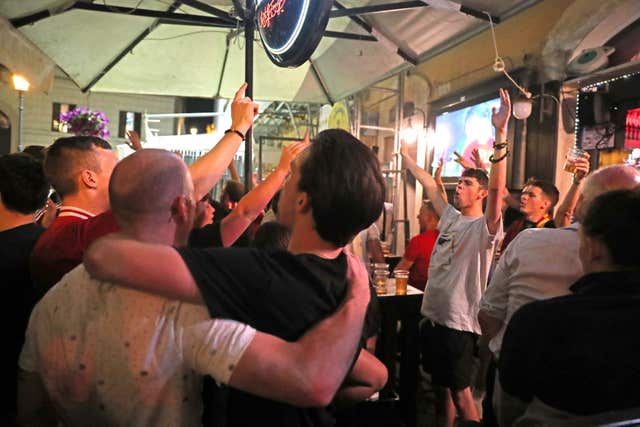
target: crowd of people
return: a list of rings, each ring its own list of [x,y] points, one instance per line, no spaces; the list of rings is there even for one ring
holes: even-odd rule
[[[229,183],[214,216],[209,191],[222,177],[257,115],[257,105],[244,95],[244,84],[231,103],[232,127],[212,150],[188,167],[175,153],[141,148],[119,162],[107,140],[82,136],[60,138],[47,148],[45,157],[21,152],[0,157],[0,267],[6,295],[5,323],[10,326],[10,350],[4,358],[10,372],[2,412],[5,425],[109,425],[332,426],[344,406],[370,398],[387,383],[387,370],[365,343],[377,335],[378,312],[365,261],[383,261],[376,222],[385,206],[385,184],[376,154],[347,131],[331,129],[284,147],[278,167],[251,192]],[[508,92],[500,90],[501,107],[491,115],[496,137],[488,171],[467,160],[450,205],[437,170],[434,177],[416,164],[402,145],[403,164],[418,179],[428,197],[417,216],[422,233],[412,239],[396,269],[410,270],[410,283],[424,290],[421,329],[422,364],[436,390],[437,425],[452,426],[457,419],[489,425],[527,425],[640,407],[640,399],[630,392],[640,376],[634,362],[639,350],[630,337],[638,313],[638,260],[632,244],[639,240],[640,172],[628,166],[612,166],[589,173],[588,158],[577,162],[573,185],[553,216],[560,193],[551,183],[529,179],[517,201],[506,192],[507,129],[511,110]],[[488,345],[490,356],[482,417],[471,392],[478,346]],[[252,244],[237,243],[250,232]]]

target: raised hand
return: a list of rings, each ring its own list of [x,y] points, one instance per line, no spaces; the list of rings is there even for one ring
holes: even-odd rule
[[[484,169],[484,163],[480,155],[479,149],[476,148],[472,150],[472,155],[473,163],[475,164],[475,168],[482,169]]]
[[[455,153],[453,153],[455,157],[453,160],[457,163],[461,165],[465,170],[468,169],[472,169],[475,167],[473,163],[464,157],[456,151],[453,152]]]
[[[281,154],[280,160],[277,168],[287,172],[289,171],[291,163],[296,157],[310,145],[309,132],[307,131],[303,140],[295,142],[283,148]]]
[[[590,169],[590,163],[589,161],[590,157],[589,153],[585,152],[583,157],[579,157],[573,162],[575,166],[574,182],[579,183],[589,173]]]
[[[253,102],[251,98],[244,96],[247,86],[246,81],[238,90],[235,95],[231,105],[232,124],[232,128],[238,130],[243,133],[245,133],[252,127],[253,121],[259,110],[258,104]]]
[[[436,181],[441,180],[443,169],[444,163],[444,159],[445,158],[441,157],[438,162],[438,165],[434,173],[434,179],[436,179]]]
[[[135,130],[130,130],[126,132],[127,140],[125,140],[125,141],[129,147],[136,151],[143,149],[142,144],[139,135]]]
[[[497,112],[494,106],[492,109],[492,123],[496,130],[501,131],[506,131],[508,123],[511,113],[511,105],[510,98],[508,92],[504,89],[500,89],[500,97],[501,103],[500,108]]]

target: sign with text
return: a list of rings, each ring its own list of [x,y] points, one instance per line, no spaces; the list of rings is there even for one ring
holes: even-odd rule
[[[257,2],[255,15],[258,31],[266,51],[271,60],[277,65],[283,67],[296,67],[308,60],[322,38],[329,18],[329,14],[333,1],[329,0],[262,0]]]

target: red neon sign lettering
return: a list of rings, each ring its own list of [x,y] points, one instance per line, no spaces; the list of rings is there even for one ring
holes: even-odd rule
[[[264,8],[260,14],[260,24],[262,28],[268,28],[271,26],[273,18],[277,17],[284,12],[284,7],[287,0],[271,0]]]

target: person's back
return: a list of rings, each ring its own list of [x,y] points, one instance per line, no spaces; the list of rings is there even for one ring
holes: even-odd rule
[[[569,285],[582,275],[583,271],[577,256],[578,242],[578,226],[575,224],[568,227],[557,229],[536,229],[524,230],[512,241],[503,254],[498,265],[495,269],[491,281],[482,298],[480,305],[482,312],[497,319],[503,319],[498,333],[490,339],[489,347],[494,354],[498,356],[503,335],[507,325],[515,311],[523,305],[534,301],[569,294]]]
[[[5,375],[2,390],[5,397],[0,408],[0,424],[9,425],[14,424],[16,396],[17,362],[30,312],[36,301],[35,293],[29,272],[28,265],[29,256],[34,244],[45,229],[33,222],[33,214],[46,200],[49,188],[39,163],[29,155],[21,153],[0,156],[0,264],[1,290],[4,302],[1,310],[2,314],[1,321],[5,325],[7,349],[3,353],[2,359]]]
[[[640,356],[640,348],[633,338],[635,326],[640,322],[640,272],[625,271],[613,273],[596,273],[585,276],[570,287],[574,294],[535,302],[522,307],[514,316],[512,320],[519,329],[527,328],[526,344],[515,347],[512,339],[505,339],[501,354],[500,366],[502,387],[509,391],[526,389],[527,393],[521,396],[527,400],[535,397],[550,406],[573,414],[586,415],[617,409],[624,409],[640,406],[640,397],[631,391],[640,383],[640,371],[636,366]],[[521,371],[528,371],[523,377],[514,373],[513,367],[516,363]]]
[[[82,265],[70,272],[43,297],[34,310],[20,364],[23,370],[40,374],[49,396],[66,425],[133,425],[137,426],[176,425],[199,425],[202,408],[201,396],[202,376],[197,373],[205,364],[216,368],[221,381],[227,381],[232,371],[227,367],[235,362],[221,348],[216,352],[216,345],[230,338],[224,336],[209,317],[204,307],[171,300],[92,280]],[[194,337],[203,335],[203,328],[217,334],[207,347]]]

